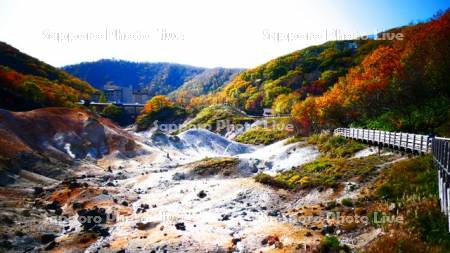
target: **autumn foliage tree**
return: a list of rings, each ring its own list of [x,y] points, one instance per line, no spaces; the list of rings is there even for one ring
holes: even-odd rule
[[[142,112],[136,119],[137,129],[140,131],[148,129],[156,125],[161,124],[179,124],[183,122],[186,118],[187,114],[186,110],[177,104],[171,101],[165,96],[161,95],[155,96],[146,103]]]
[[[154,112],[162,110],[164,108],[173,106],[173,102],[172,102],[165,96],[161,95],[157,95],[145,103],[143,112],[146,113]]]
[[[450,109],[450,90],[448,86],[450,79],[448,72],[450,68],[450,12],[448,11],[442,15],[428,22],[393,30],[404,35],[404,40],[391,41],[378,46],[362,60],[360,64],[350,69],[346,75],[340,78],[332,88],[320,96],[310,97],[294,105],[292,115],[300,127],[310,131],[315,124],[317,128],[332,128],[352,125],[391,130],[400,130],[429,133],[437,130],[448,122]]]

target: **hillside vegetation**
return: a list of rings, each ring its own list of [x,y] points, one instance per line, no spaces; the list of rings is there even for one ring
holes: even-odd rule
[[[49,106],[72,106],[81,99],[88,99],[96,90],[87,83],[59,69],[53,67],[30,56],[23,53],[4,42],[0,42],[0,107],[12,110],[27,110]]]
[[[275,59],[255,68],[242,72],[219,92],[213,95],[195,99],[191,102],[195,105],[200,105],[206,101],[213,103],[220,102],[226,102],[245,110],[250,113],[260,113],[263,108],[274,106],[277,112],[282,113],[289,112],[291,108],[283,108],[296,100],[303,99],[309,94],[320,95],[338,80],[338,78],[346,74],[348,69],[352,66],[359,64],[363,57],[382,42],[381,41],[366,41],[338,41],[328,42],[322,45],[309,47]],[[293,92],[295,96],[287,96]]]
[[[241,71],[240,69],[213,68],[213,69],[207,70],[191,79],[187,81],[177,89],[169,94],[168,96],[172,99],[182,104],[188,104],[193,97],[214,92],[221,88],[229,82],[235,77],[237,73]]]
[[[214,91],[230,81],[240,69],[230,69],[220,68],[210,69],[179,64],[171,63],[157,63],[135,62],[120,60],[109,60],[105,59],[93,62],[85,62],[64,67],[64,70],[90,83],[98,89],[102,89],[105,84],[112,83],[119,86],[126,87],[143,88],[147,90],[150,96],[170,94],[171,99],[179,101],[188,101],[190,97],[206,94],[211,91]]]
[[[402,34],[402,39],[386,40],[362,39],[350,41],[332,41],[321,45],[309,47],[275,59],[258,67],[242,72],[220,91],[210,95],[196,97],[191,100],[191,107],[201,107],[207,104],[229,103],[252,114],[260,114],[263,108],[272,107],[276,113],[291,113],[301,133],[305,134],[331,128],[347,126],[355,126],[379,129],[426,133],[432,132],[444,136],[450,136],[450,94],[448,69],[450,69],[450,10],[438,15],[426,22],[389,30],[383,34]]]
[[[354,67],[329,90],[321,96],[311,96],[293,106],[292,115],[303,129],[307,132],[316,130],[320,128],[328,128],[351,125],[370,128],[428,133],[433,132],[443,135],[449,135],[450,91],[449,87],[450,79],[448,72],[450,68],[450,10],[442,15],[428,22],[402,28],[397,31],[404,35],[404,40],[394,40],[379,46],[363,59],[361,63]]]
[[[236,125],[238,124],[243,125],[254,122],[253,118],[249,117],[244,113],[231,106],[225,105],[212,105],[201,110],[182,130],[193,128],[202,128],[207,129],[213,132],[224,134],[228,130],[226,126],[231,127],[231,125]]]
[[[156,127],[163,131],[161,124],[180,124],[187,118],[188,114],[186,110],[175,103],[169,100],[166,96],[159,95],[154,97],[146,103],[144,108],[140,115],[136,119],[137,130],[141,131]]]

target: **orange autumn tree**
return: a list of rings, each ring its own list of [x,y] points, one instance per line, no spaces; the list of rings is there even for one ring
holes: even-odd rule
[[[184,107],[171,101],[165,96],[161,95],[155,96],[146,103],[143,110],[140,115],[136,118],[136,122],[137,130],[140,131],[148,129],[156,126],[160,124],[181,124],[186,118],[188,114]]]
[[[173,106],[173,102],[169,100],[166,96],[160,95],[156,95],[158,96],[154,96],[153,98],[146,102],[143,112],[146,113],[154,112],[159,111],[163,108]]]
[[[384,103],[389,102],[385,99],[389,90],[389,85],[393,77],[397,75],[401,69],[400,58],[398,52],[391,47],[381,46],[364,59],[361,65],[350,69],[348,74],[342,78],[328,91],[319,97],[309,97],[305,100],[297,103],[292,111],[292,115],[300,127],[308,131],[312,129],[312,124],[316,124],[322,128],[331,128],[346,125],[366,113],[370,114],[373,110],[377,111]]]
[[[300,134],[306,135],[318,129],[315,128],[319,125],[319,113],[317,109],[316,98],[309,96],[304,101],[294,104],[293,108],[291,113],[294,120],[297,124],[297,132]]]

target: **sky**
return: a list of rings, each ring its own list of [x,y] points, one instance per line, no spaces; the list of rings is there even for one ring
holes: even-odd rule
[[[78,0],[74,1],[52,0],[29,1],[23,0],[0,0],[0,40],[9,44],[28,54],[57,67],[87,61],[111,58],[147,62],[171,62],[204,67],[228,67],[251,68],[277,57],[313,45],[317,45],[329,40],[348,39],[377,32],[430,18],[439,10],[444,10],[450,7],[450,0],[315,0],[311,1],[295,0],[174,0],[146,1],[130,0],[124,1],[104,0]]]

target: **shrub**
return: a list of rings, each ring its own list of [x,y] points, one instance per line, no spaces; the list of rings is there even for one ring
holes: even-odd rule
[[[131,124],[132,120],[130,116],[126,113],[124,109],[115,105],[111,104],[110,104],[101,111],[100,115],[102,116],[110,119],[116,123],[123,126],[124,125]]]
[[[285,181],[275,178],[267,174],[263,173],[260,173],[255,176],[255,181],[260,183],[264,184],[278,188],[289,189],[291,188]]]
[[[352,200],[347,198],[345,198],[341,200],[341,203],[343,206],[352,207],[354,206],[354,204]]]
[[[347,245],[341,244],[337,237],[333,236],[325,236],[322,240],[319,246],[319,252],[322,253],[334,253],[347,252],[351,252],[350,248]]]
[[[224,158],[206,158],[200,161],[194,163],[194,168],[189,172],[195,176],[207,177],[208,176],[221,175],[227,177],[237,173],[238,158],[230,158],[226,157]]]
[[[320,152],[326,156],[333,158],[344,157],[350,157],[355,153],[365,148],[365,145],[357,142],[353,140],[347,139],[341,136],[334,136],[328,133],[323,133],[321,134],[315,134],[310,136],[307,140],[309,144],[312,144],[317,146]]]
[[[252,144],[259,145],[257,144],[262,144],[267,145],[283,139],[287,137],[288,136],[288,132],[281,130],[274,130],[269,128],[257,127],[253,127],[244,133],[235,138],[235,140],[242,143]]]

